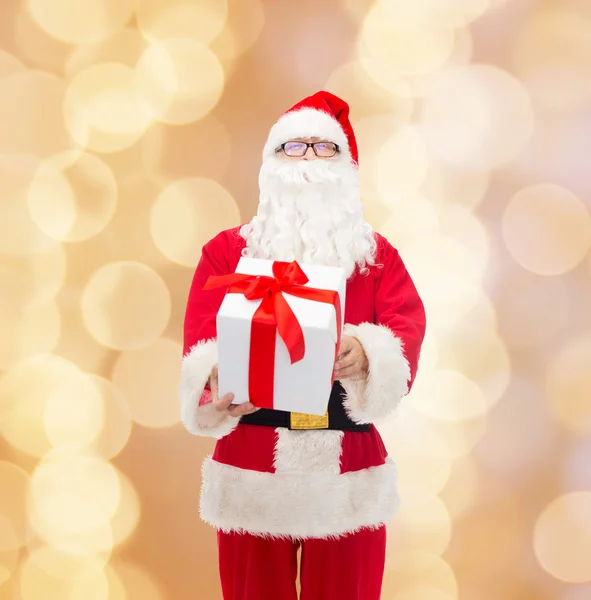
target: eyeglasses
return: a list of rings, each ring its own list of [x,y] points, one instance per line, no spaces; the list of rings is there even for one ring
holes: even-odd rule
[[[316,156],[322,158],[329,158],[335,156],[340,150],[337,144],[330,142],[312,142],[312,143],[297,141],[290,141],[282,144],[276,151],[276,153],[282,150],[287,156],[294,157],[303,157],[306,153],[309,147],[311,146]]]

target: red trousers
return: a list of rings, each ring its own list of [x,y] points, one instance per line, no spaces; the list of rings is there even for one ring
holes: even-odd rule
[[[220,574],[224,600],[297,600],[296,582],[297,574],[297,551],[301,546],[300,600],[379,600],[385,563],[386,539],[386,529],[383,524],[378,530],[363,529],[356,533],[341,537],[335,540],[323,539],[304,539],[299,541],[266,539],[248,534],[224,533],[218,530],[218,542]]]

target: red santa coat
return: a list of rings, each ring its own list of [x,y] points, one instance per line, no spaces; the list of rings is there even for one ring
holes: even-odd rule
[[[239,418],[227,417],[220,422],[210,402],[202,407],[198,417],[197,408],[209,399],[206,384],[213,367],[217,362],[216,316],[226,290],[202,291],[208,276],[234,273],[246,243],[235,228],[221,233],[205,245],[192,282],[185,318],[183,362],[180,389],[182,421],[190,433],[218,438],[214,453],[203,462],[200,508],[201,519],[218,529],[277,537],[336,537],[367,527],[374,527],[390,520],[398,508],[396,465],[388,456],[381,437],[372,423],[369,433],[327,430],[292,430],[239,423]],[[398,253],[383,236],[375,234],[377,243],[376,266],[370,266],[368,274],[356,273],[347,281],[344,334],[358,338],[368,358],[369,374],[366,381],[341,381],[346,393],[344,405],[349,416],[355,423],[371,423],[390,414],[412,387],[425,330],[425,311],[415,287]]]

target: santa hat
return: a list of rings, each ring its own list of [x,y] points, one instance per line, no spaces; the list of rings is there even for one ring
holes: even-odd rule
[[[278,121],[272,127],[263,152],[263,160],[273,155],[280,145],[292,139],[301,138],[317,137],[337,144],[342,154],[351,158],[354,163],[358,165],[358,155],[357,146],[354,134],[349,118],[349,107],[347,103],[336,96],[325,91],[320,91],[299,102],[282,115]]]

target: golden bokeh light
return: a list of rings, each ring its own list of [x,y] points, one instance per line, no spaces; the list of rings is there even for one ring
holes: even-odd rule
[[[430,378],[421,380],[413,391],[414,404],[418,410],[430,418],[448,421],[460,421],[486,415],[488,404],[481,389],[472,381],[462,373],[457,371],[440,369],[430,374]]]
[[[208,45],[221,31],[226,21],[228,13],[227,0],[208,0],[204,2],[195,2],[191,0],[170,0],[164,4],[161,0],[136,0],[136,15],[139,28],[144,35],[151,40],[167,40],[177,38],[193,39]]]
[[[85,0],[84,9],[80,10],[80,4],[75,0],[26,0],[28,9],[31,15],[39,25],[53,37],[65,42],[73,44],[79,44],[103,39],[125,26],[133,11],[133,0]]]
[[[217,57],[209,48],[198,41],[190,39],[175,39],[154,43],[141,55],[137,66],[137,86],[141,107],[156,120],[175,125],[191,123],[207,115],[219,101],[224,87],[224,72]]]
[[[446,549],[451,538],[452,526],[450,518],[446,508],[442,501],[436,496],[426,496],[411,504],[402,504],[396,517],[387,526],[388,532],[387,551],[389,567],[395,570],[404,570],[409,561],[417,551],[441,555]]]
[[[579,198],[566,189],[554,184],[538,184],[524,188],[515,194],[506,208],[503,217],[503,236],[509,252],[520,265],[534,273],[547,276],[563,274],[575,268],[585,257],[591,247],[591,217],[587,208]]]
[[[165,600],[166,596],[156,577],[139,565],[129,562],[117,561],[112,564],[113,569],[125,588],[126,596],[120,600]]]
[[[102,399],[102,409],[103,427],[88,449],[105,459],[112,459],[122,451],[127,444],[131,435],[132,423],[130,408],[126,398],[120,389],[110,381],[97,375],[88,375],[93,381],[94,389],[99,391]]]
[[[22,71],[0,78],[0,140],[0,154],[30,154],[42,158],[71,149],[75,146],[63,122],[62,107],[65,96],[65,83],[57,77],[48,73],[39,71]]]
[[[94,273],[85,287],[82,296],[82,310],[84,322],[88,330],[94,338],[106,347],[122,350],[134,350],[150,345],[159,337],[168,323],[171,309],[170,293],[164,281],[153,269],[142,263],[127,261],[121,261],[106,264]]]
[[[591,492],[577,492],[558,497],[545,508],[538,518],[534,530],[533,542],[536,556],[543,568],[554,577],[567,582],[576,583],[591,582]]]
[[[4,550],[0,549],[0,586],[1,586],[8,581],[17,567],[19,559],[19,550]],[[10,528],[10,523],[3,525],[3,518],[0,514],[0,535],[10,534],[6,526]]]
[[[385,8],[397,22],[406,25],[417,25],[428,24],[435,27],[450,28],[463,26],[480,17],[488,7],[490,0],[417,0],[411,3],[404,0],[377,0],[376,4]]]
[[[490,184],[490,175],[488,171],[466,169],[459,165],[453,165],[440,163],[431,155],[430,168],[425,182],[421,189],[425,195],[438,203],[449,203],[461,206],[469,210],[475,209],[484,199]]]
[[[507,268],[497,290],[497,305],[500,313],[501,331],[504,341],[513,348],[533,348],[538,347],[551,340],[567,323],[570,304],[568,291],[565,282],[556,276],[552,278],[539,276],[519,267],[515,267],[511,269]]]
[[[25,65],[19,60],[14,56],[8,52],[4,50],[0,49],[0,79],[5,76],[25,71],[26,69]]]
[[[34,304],[25,308],[21,306],[13,312],[9,310],[0,315],[0,327],[3,332],[3,342],[7,347],[8,352],[4,364],[15,364],[35,355],[50,353],[56,348],[61,334],[62,321],[58,305],[55,301],[49,301],[42,304]]]
[[[153,124],[140,143],[143,162],[147,171],[154,177],[167,184],[172,180],[188,178],[198,176],[219,180],[227,173],[231,158],[232,140],[227,128],[221,121],[211,114],[196,122],[180,127],[159,123]]]
[[[421,120],[429,146],[440,160],[465,168],[484,169],[501,166],[520,154],[533,132],[533,111],[529,97],[522,84],[507,72],[490,65],[469,65],[446,69],[434,77],[425,95],[425,105]]]
[[[240,213],[236,202],[229,192],[214,180],[203,178],[190,178],[172,182],[163,190],[152,207],[150,219],[150,231],[157,247],[171,261],[187,266],[195,266],[200,258],[202,246],[220,231],[240,224]]]
[[[95,387],[93,377],[81,374],[80,376],[66,382],[52,392],[47,399],[44,414],[44,424],[47,437],[54,448],[84,449],[91,445],[104,427],[104,412],[103,399],[99,390]]]
[[[389,77],[377,80],[370,75],[380,68],[381,62],[375,69],[371,58],[358,61],[345,63],[332,72],[324,87],[332,93],[343,98],[347,98],[347,102],[350,106],[351,114],[358,120],[376,113],[394,113],[401,123],[410,121],[414,102],[410,88],[406,80],[399,74],[392,72]]]
[[[117,152],[128,148],[137,142],[151,123],[151,116],[142,107],[137,91],[135,69],[115,61],[91,66],[77,73],[69,84],[63,109],[64,118],[71,136],[79,145],[94,151],[105,153]]]
[[[143,426],[157,428],[171,426],[179,422],[180,418],[177,401],[179,378],[178,364],[182,356],[182,348],[180,344],[162,337],[150,346],[138,350],[122,353],[113,368],[112,377],[113,381],[124,394],[130,406],[132,419]],[[158,372],[160,377],[156,380],[146,377],[145,373]]]
[[[377,2],[368,12],[361,29],[358,40],[358,53],[361,58],[371,58],[383,63],[387,63],[388,67],[401,74],[424,74],[432,72],[441,67],[451,54],[454,43],[454,28],[438,28],[431,25],[422,23],[408,25],[399,23],[393,13]]]
[[[18,364],[0,379],[0,428],[7,442],[14,447],[32,456],[41,457],[51,449],[51,444],[47,437],[44,426],[44,417],[48,399],[55,390],[80,376],[80,372],[76,365],[56,355],[36,355]]]
[[[91,555],[75,554],[65,551],[61,548],[45,545],[40,543],[29,550],[30,558],[33,563],[47,574],[58,579],[78,579],[87,577],[95,574],[103,569],[104,564],[100,557]]]
[[[378,154],[375,166],[375,180],[380,198],[388,204],[391,198],[401,197],[409,193],[416,192],[424,181],[428,170],[429,160],[427,147],[419,132],[414,127],[402,127],[383,145]]]
[[[39,564],[40,560],[49,558],[48,556],[37,559],[36,555],[28,555],[22,564],[18,579],[20,598],[24,600],[37,600],[41,597],[45,600],[61,600],[65,598],[69,600],[109,600],[109,586],[106,576],[100,568],[90,569],[82,576],[77,577],[59,578],[49,573]],[[51,552],[51,548],[45,552]],[[58,556],[53,559],[59,560]],[[40,549],[38,553],[44,551]]]
[[[392,600],[456,600],[456,596],[447,593],[432,587],[424,585],[416,585],[400,592],[395,595]]]
[[[31,510],[36,512],[51,526],[66,533],[75,533],[91,531],[109,522],[115,513],[120,500],[120,486],[117,474],[113,466],[109,463],[96,457],[63,453],[55,455],[39,464],[31,476],[30,496]]]
[[[439,495],[446,507],[452,519],[456,519],[461,515],[472,507],[476,500],[479,478],[479,467],[475,460],[470,456],[466,456],[455,462],[451,470],[448,480]]]
[[[29,474],[21,468],[7,461],[0,461],[0,489],[4,490],[0,497],[0,552],[6,552],[19,549],[25,544],[27,536],[26,501],[29,483]]]
[[[108,63],[118,63],[134,68],[144,50],[148,47],[149,43],[137,30],[126,28],[103,40],[78,45],[70,54],[65,62],[64,71],[67,78],[71,79],[79,72],[93,66]]]
[[[589,392],[591,385],[591,337],[583,337],[573,340],[564,346],[555,350],[555,355],[546,373],[547,381],[547,393],[551,409],[562,425],[573,431],[591,435],[591,402],[589,402]]]
[[[514,50],[514,62],[517,72],[522,78],[537,101],[551,107],[564,108],[582,103],[591,99],[591,82],[588,76],[591,66],[591,15],[584,16],[576,13],[571,7],[559,5],[552,6],[539,6],[524,24]]]
[[[390,565],[388,555],[386,559],[387,569],[386,582],[389,574],[393,573],[391,591],[387,586],[384,592],[392,597],[398,592],[402,591],[414,586],[419,582],[425,585],[450,594],[455,597],[457,593],[457,583],[455,575],[450,565],[437,554],[427,552],[415,551],[408,556],[409,560],[404,563]]]
[[[34,177],[29,188],[28,199],[28,206],[31,217],[36,224],[46,235],[60,241],[73,242],[80,242],[96,235],[106,227],[114,214],[117,202],[117,184],[113,173],[101,159],[91,154],[68,152],[48,159],[41,164]]]
[[[124,474],[120,471],[116,471],[119,479],[120,491],[120,500],[115,513],[110,521],[113,545],[119,545],[126,541],[134,532],[139,522],[141,514],[141,503],[136,490],[131,480]]]

